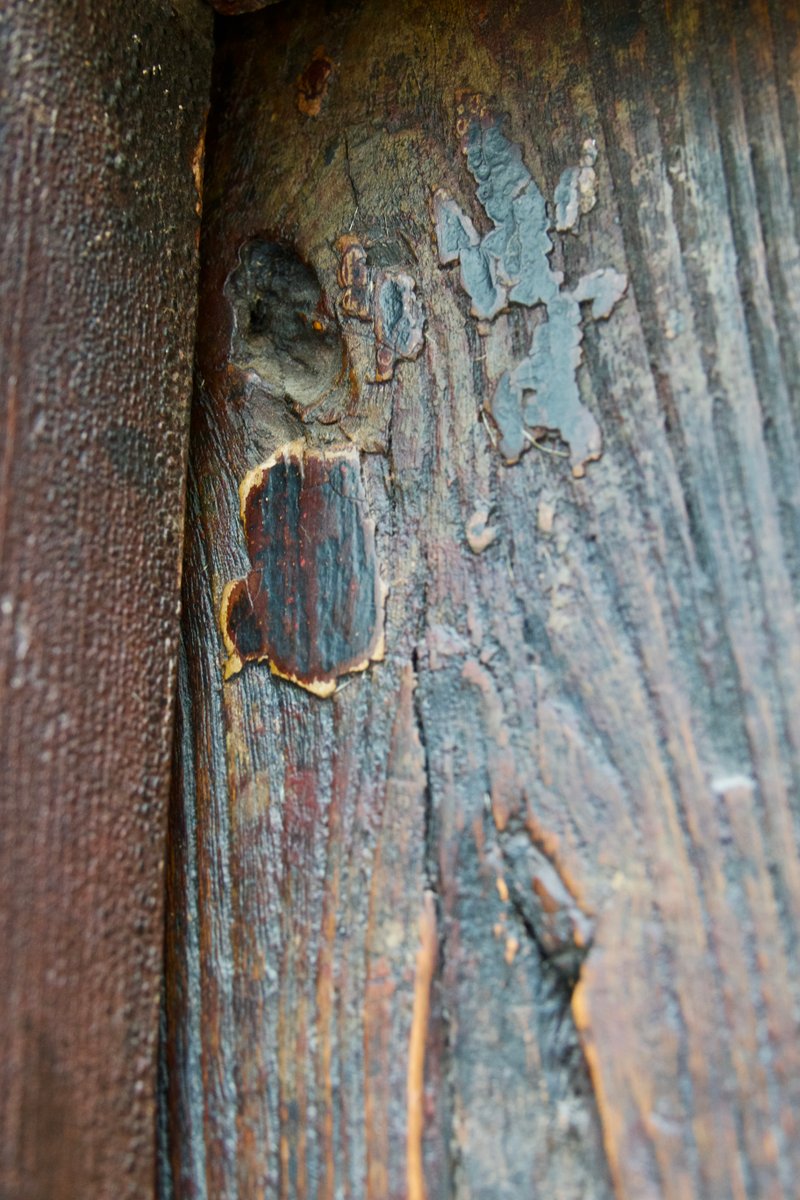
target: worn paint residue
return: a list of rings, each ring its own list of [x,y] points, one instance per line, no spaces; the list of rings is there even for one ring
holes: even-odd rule
[[[597,146],[594,138],[586,138],[583,144],[579,166],[569,167],[564,170],[554,193],[555,211],[555,229],[560,232],[572,230],[577,232],[581,216],[585,215],[594,208],[597,198],[597,180],[594,168],[597,160]]]
[[[416,294],[416,287],[414,278],[400,269],[369,266],[366,248],[355,234],[345,234],[337,240],[336,248],[339,255],[338,282],[341,289],[340,304],[344,315],[372,324],[375,337],[376,363],[375,382],[386,382],[393,377],[395,364],[398,359],[412,360],[418,357],[424,343],[424,312]]]
[[[223,671],[226,680],[249,662],[269,662],[271,671],[322,697],[334,692],[339,675],[362,670],[383,657],[383,590],[375,554],[373,522],[368,518],[358,452],[354,448],[313,450],[302,441],[288,444],[247,474],[240,488],[241,513],[252,569],[245,577],[226,584],[221,601],[220,624],[228,657]]]
[[[548,433],[557,433],[568,446],[573,475],[584,475],[586,463],[600,457],[602,441],[598,424],[581,401],[576,373],[582,358],[581,304],[591,304],[591,318],[607,318],[627,288],[627,277],[609,267],[585,275],[574,288],[565,287],[563,273],[552,269],[549,258],[553,248],[551,232],[576,229],[581,215],[589,212],[596,202],[596,146],[591,138],[583,143],[580,165],[564,172],[557,188],[554,207],[555,225],[543,196],[523,162],[521,148],[506,138],[497,119],[487,111],[479,95],[458,95],[457,130],[470,172],[476,181],[476,195],[493,227],[482,237],[471,219],[444,189],[434,193],[434,217],[439,259],[443,266],[459,263],[461,284],[471,299],[471,314],[486,324],[512,304],[544,308],[546,319],[535,327],[527,356],[499,377],[486,409],[499,434],[498,447],[507,463],[516,463],[527,448]]]

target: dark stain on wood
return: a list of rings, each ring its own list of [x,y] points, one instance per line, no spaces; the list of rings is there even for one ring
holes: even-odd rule
[[[224,672],[227,679],[248,662],[268,661],[272,672],[324,697],[333,693],[338,676],[363,669],[383,656],[383,591],[375,553],[373,525],[367,516],[357,450],[314,451],[299,443],[282,449],[269,461],[250,472],[241,485],[241,514],[253,569],[245,578],[229,584],[223,593],[220,620],[228,657]]]

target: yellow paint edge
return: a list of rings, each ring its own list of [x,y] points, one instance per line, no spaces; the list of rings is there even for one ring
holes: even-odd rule
[[[425,891],[419,923],[420,942],[416,957],[411,1031],[410,1032],[407,1077],[407,1139],[406,1158],[407,1200],[426,1200],[426,1192],[422,1146],[425,1121],[424,1088],[425,1055],[429,1020],[431,988],[438,957],[437,919],[434,893]]]

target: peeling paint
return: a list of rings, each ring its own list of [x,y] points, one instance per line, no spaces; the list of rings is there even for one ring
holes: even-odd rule
[[[574,299],[581,303],[591,302],[591,315],[594,320],[607,319],[627,289],[627,277],[612,268],[602,268],[582,277],[572,294]]]
[[[539,503],[537,509],[537,526],[540,532],[546,534],[550,534],[553,529],[555,518],[555,506],[543,499]]]
[[[416,283],[412,276],[395,268],[372,267],[368,264],[367,249],[358,236],[347,234],[337,239],[336,248],[339,255],[338,280],[341,289],[340,304],[343,315],[373,324],[376,347],[376,373],[374,382],[386,382],[392,378],[397,359],[412,360],[417,358],[424,344],[425,314],[416,294]]]
[[[496,527],[488,525],[490,510],[485,506],[479,508],[473,512],[466,524],[466,538],[471,551],[476,554],[480,554],[490,546],[498,538],[499,531]]]
[[[246,542],[253,568],[245,577],[226,584],[220,607],[220,624],[227,655],[223,678],[230,678],[250,662],[268,662],[272,672],[323,698],[334,693],[338,676],[363,670],[384,656],[384,593],[375,553],[373,522],[367,516],[358,452],[354,448],[313,450],[303,441],[289,444],[247,474],[240,487],[240,507]]]
[[[460,265],[460,283],[471,299],[470,313],[481,322],[480,333],[491,337],[493,320],[513,303],[530,308],[544,307],[546,318],[534,328],[528,355],[500,376],[484,408],[498,431],[498,447],[507,464],[517,463],[526,449],[551,433],[567,442],[573,475],[582,477],[587,463],[601,456],[602,440],[597,422],[581,401],[576,374],[582,360],[581,304],[591,304],[591,318],[606,319],[627,289],[627,276],[607,267],[584,276],[573,290],[565,286],[563,274],[550,266],[553,224],[544,198],[523,162],[521,147],[509,141],[479,95],[458,93],[456,129],[469,171],[475,180],[477,197],[493,227],[481,238],[473,221],[444,189],[438,189],[433,196],[433,216],[440,265]],[[597,199],[595,165],[598,150],[593,139],[584,140],[579,165],[564,172],[555,193],[556,230],[576,230],[580,217],[593,209]]]
[[[560,232],[578,229],[581,216],[588,214],[594,207],[597,201],[597,177],[594,169],[598,154],[596,142],[593,138],[588,138],[583,142],[580,164],[576,167],[567,168],[562,174],[554,193],[555,211],[555,229]]]

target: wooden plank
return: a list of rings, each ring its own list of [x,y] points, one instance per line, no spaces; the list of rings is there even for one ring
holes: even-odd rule
[[[798,86],[800,11],[795,2],[541,5],[366,2],[356,7],[301,4],[222,25],[206,204],[199,352],[201,378],[191,451],[179,784],[173,811],[166,1040],[173,1196],[375,1197],[794,1197],[798,1170],[798,657]],[[219,613],[225,585],[251,572],[237,495],[246,474],[300,438],[314,451],[357,447],[386,596],[386,657],[321,699],[270,673],[269,654],[224,682]],[[253,641],[258,658],[284,619],[252,585],[267,624]],[[419,304],[426,335],[418,357],[407,351]],[[329,617],[319,587],[310,612]],[[284,264],[259,276],[252,261]],[[296,604],[312,604],[305,578]]]
[[[210,16],[201,4],[138,0],[120,3],[9,0],[2,13],[2,143],[0,177],[2,312],[2,399],[0,403],[0,762],[0,1027],[3,1033],[0,1091],[0,1195],[17,1200],[152,1195],[155,1177],[155,1052],[162,959],[163,859],[175,677],[184,477],[196,300],[199,151],[210,77]]]

